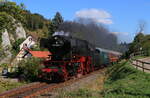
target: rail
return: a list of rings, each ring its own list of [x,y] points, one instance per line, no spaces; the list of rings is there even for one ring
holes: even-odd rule
[[[150,71],[150,69],[145,67],[145,63],[146,64],[150,66],[150,63],[148,62],[146,62],[132,58],[131,57],[130,62],[137,68],[135,69],[141,68],[144,73],[146,69],[147,70]],[[134,62],[135,62],[135,63],[134,64]]]

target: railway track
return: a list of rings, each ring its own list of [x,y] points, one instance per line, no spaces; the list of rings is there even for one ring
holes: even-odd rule
[[[71,79],[65,82],[61,83],[49,83],[51,84],[36,82],[37,83],[32,83],[28,85],[21,87],[5,92],[1,94],[0,93],[0,98],[32,98],[38,95],[42,94],[46,92],[52,91],[53,89],[62,87],[67,86],[73,83],[74,82],[75,82],[83,78],[85,78],[102,70],[104,70],[102,69],[100,70],[98,70],[89,74],[85,75],[80,78],[75,79]]]
[[[27,85],[17,88],[10,90],[0,94],[0,98],[6,98],[11,97],[14,98],[12,97],[16,98],[15,95],[19,95],[30,90],[31,90],[41,87],[48,84],[45,83],[35,82],[36,83],[31,83]],[[17,98],[18,98],[18,97],[17,96]]]

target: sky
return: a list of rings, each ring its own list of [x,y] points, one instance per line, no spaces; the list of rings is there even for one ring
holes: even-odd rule
[[[110,33],[116,34],[118,37],[119,42],[126,42],[128,43],[133,41],[131,40],[133,40],[140,23],[143,22],[145,23],[145,29],[144,33],[146,34],[150,34],[149,23],[150,25],[150,0],[10,0],[16,2],[18,3],[16,4],[23,3],[24,3],[26,7],[26,9],[31,11],[33,13],[38,13],[44,16],[45,18],[50,19],[54,16],[56,12],[60,12],[64,19],[65,20],[73,20],[78,17],[83,18],[89,18],[94,20],[95,22],[103,24],[112,32]]]

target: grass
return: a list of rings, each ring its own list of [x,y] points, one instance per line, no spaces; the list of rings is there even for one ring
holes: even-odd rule
[[[102,78],[98,78],[97,80],[94,80],[90,83],[92,84],[86,84],[88,85],[84,87],[80,87],[78,90],[67,92],[62,92],[62,94],[58,97],[61,98],[150,98],[150,74],[146,73],[141,72],[143,71],[137,70],[127,61],[124,60],[120,62],[119,63],[109,67],[107,70],[106,75],[102,75]],[[106,77],[106,81],[105,79]]]
[[[85,89],[81,88],[75,91],[69,92],[65,92],[60,95],[59,98],[101,98],[100,92],[99,91],[95,91],[87,89],[83,88]]]
[[[104,86],[104,90],[100,93],[102,94],[104,98],[150,98],[150,74],[141,72],[142,71],[137,70],[127,61],[123,61],[119,64],[117,64],[109,68],[108,71],[109,76],[107,80],[106,79]]]
[[[15,82],[9,82],[11,81],[7,80],[8,81],[0,79],[0,93],[1,93],[8,90],[21,86],[26,84],[27,83]]]
[[[135,56],[132,58],[136,59],[140,59],[148,57],[149,56]]]
[[[14,82],[10,79],[12,78],[5,78],[7,79],[0,78],[0,93],[1,93],[8,90],[21,86],[27,84],[26,82]],[[2,67],[0,67],[0,72],[3,72],[2,71]],[[0,73],[1,76],[2,73]]]

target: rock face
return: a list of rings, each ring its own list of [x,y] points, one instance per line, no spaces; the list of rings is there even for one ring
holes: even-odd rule
[[[7,46],[11,46],[10,39],[7,29],[5,29],[3,33],[2,31],[2,48],[6,48]]]
[[[2,36],[2,42],[0,46],[2,46],[0,49],[0,56],[1,54],[0,59],[0,64],[5,63],[9,63],[9,62],[12,58],[11,47],[13,46],[11,45],[13,41],[14,42],[18,39],[22,38],[26,38],[26,33],[21,23],[16,23],[16,20],[14,19],[12,19],[12,22],[17,24],[12,25],[12,28],[16,28],[15,29],[13,33],[12,32],[8,32],[8,31],[9,30],[5,29],[1,32],[0,33],[2,34],[1,38]]]
[[[21,23],[18,23],[18,26],[16,28],[16,33],[15,31],[17,39],[22,38],[26,38],[26,33]]]

